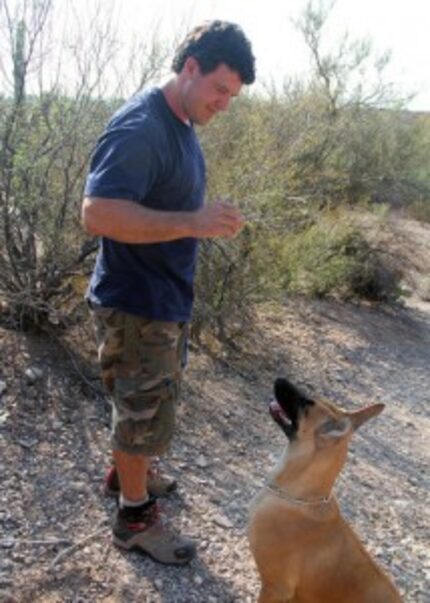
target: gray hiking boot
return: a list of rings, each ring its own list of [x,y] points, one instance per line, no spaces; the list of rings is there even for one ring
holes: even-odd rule
[[[148,474],[148,479],[147,486],[149,494],[155,497],[165,497],[167,496],[177,489],[177,483],[175,479],[169,476],[162,472],[159,466],[153,464],[153,466],[149,469]]]
[[[194,543],[174,532],[172,528],[164,523],[160,516],[156,500],[152,497],[149,502],[145,503],[139,507],[127,507],[118,509],[116,520],[113,529],[113,541],[119,547],[126,550],[136,550],[148,555],[155,561],[165,564],[181,565],[188,563],[195,557],[196,551]]]

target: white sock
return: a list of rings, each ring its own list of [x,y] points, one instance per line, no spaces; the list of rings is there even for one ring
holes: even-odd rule
[[[148,495],[144,498],[141,500],[137,501],[133,501],[129,500],[123,496],[122,492],[120,495],[119,504],[120,504],[120,508],[129,507],[138,507],[144,504],[149,501],[149,495]]]

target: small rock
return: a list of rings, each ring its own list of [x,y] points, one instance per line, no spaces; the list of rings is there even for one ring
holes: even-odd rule
[[[403,509],[405,509],[409,507],[410,505],[408,500],[404,499],[396,499],[393,501],[393,505],[398,508]]]
[[[5,424],[9,417],[9,412],[7,411],[2,411],[4,412],[0,412],[0,425]]]
[[[74,484],[70,486],[75,492],[80,493],[86,493],[88,489],[88,485],[86,482],[76,481]]]
[[[29,385],[33,385],[43,377],[43,373],[42,369],[39,368],[34,366],[35,367],[30,367],[25,370],[25,375],[27,384]]]
[[[220,527],[224,528],[229,529],[233,528],[233,524],[226,516],[218,514],[213,517],[213,522]]]
[[[35,438],[21,438],[16,440],[17,443],[22,447],[26,449],[30,449],[34,447],[38,442],[39,441]]]
[[[7,385],[5,381],[0,380],[0,396],[6,391],[7,387]]]
[[[15,566],[13,562],[11,560],[7,559],[2,559],[0,562],[0,571],[1,573],[12,570]]]
[[[196,460],[195,462],[196,466],[202,469],[209,467],[210,463],[203,455],[200,455]]]
[[[201,577],[202,576],[196,575],[193,580],[194,584],[198,586],[200,586],[204,583],[204,579]]]

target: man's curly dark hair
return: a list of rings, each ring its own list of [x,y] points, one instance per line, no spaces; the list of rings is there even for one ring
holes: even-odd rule
[[[206,22],[192,29],[177,49],[172,64],[172,70],[176,73],[180,73],[187,58],[191,56],[195,58],[199,64],[201,72],[205,74],[212,72],[223,62],[231,69],[239,74],[242,83],[247,84],[253,83],[255,79],[255,62],[250,43],[239,26],[233,23],[219,20]]]

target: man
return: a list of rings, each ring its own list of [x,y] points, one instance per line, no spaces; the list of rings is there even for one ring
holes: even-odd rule
[[[173,76],[163,87],[151,89],[133,98],[116,113],[96,146],[88,176],[82,210],[82,221],[87,233],[101,237],[101,245],[87,294],[87,298],[95,321],[99,355],[104,383],[113,397],[112,430],[113,457],[121,491],[118,510],[113,529],[114,543],[125,549],[138,549],[161,563],[184,564],[195,556],[195,544],[176,533],[160,518],[156,503],[148,490],[151,459],[165,452],[170,442],[174,427],[175,411],[186,343],[186,329],[192,310],[193,284],[198,238],[234,237],[244,225],[240,211],[231,204],[220,202],[204,205],[205,181],[204,159],[194,129],[194,124],[205,125],[219,112],[227,110],[232,98],[238,95],[243,85],[255,81],[254,60],[249,42],[239,27],[228,22],[212,21],[192,30],[178,49],[172,64]]]

